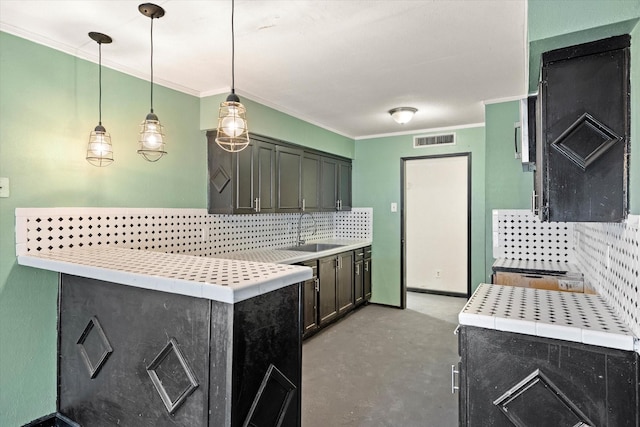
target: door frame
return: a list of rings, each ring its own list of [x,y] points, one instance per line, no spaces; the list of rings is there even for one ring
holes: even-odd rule
[[[406,309],[406,294],[407,290],[406,281],[406,269],[405,262],[406,258],[405,251],[406,234],[405,201],[406,197],[405,190],[406,168],[405,164],[409,161],[416,160],[435,159],[453,157],[467,157],[467,293],[465,294],[426,290],[420,292],[451,296],[462,296],[469,298],[471,294],[471,225],[472,204],[471,193],[471,186],[472,182],[471,177],[472,167],[471,156],[471,152],[463,152],[457,153],[420,156],[414,157],[402,157],[400,167],[401,171],[400,212],[401,216],[400,267],[400,293],[401,309]]]

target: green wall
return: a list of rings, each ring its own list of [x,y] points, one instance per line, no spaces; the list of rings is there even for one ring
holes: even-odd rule
[[[401,216],[400,209],[393,214],[390,210],[390,204],[395,201],[400,207],[401,191],[401,157],[416,157],[449,153],[471,152],[472,164],[472,283],[473,289],[484,280],[485,223],[485,203],[484,199],[485,185],[485,136],[483,127],[456,129],[457,145],[417,149],[413,149],[413,135],[394,136],[360,140],[356,141],[353,168],[353,194],[355,206],[373,207],[373,248],[375,260],[373,271],[372,302],[400,306],[400,258]]]
[[[0,198],[0,363],[0,426],[15,426],[55,411],[56,387],[56,326],[57,274],[17,265],[15,256],[14,211],[17,207],[91,206],[132,207],[207,208],[206,129],[214,127],[208,117],[216,117],[219,102],[225,95],[202,99],[159,86],[154,89],[154,108],[165,128],[168,155],[155,163],[146,162],[136,153],[139,124],[149,111],[149,83],[103,67],[103,124],[112,137],[115,162],[107,168],[96,168],[84,160],[89,133],[98,122],[98,69],[97,65],[5,33],[0,32],[0,176],[10,178],[11,198]],[[249,112],[250,130],[352,158],[354,154],[354,141],[243,98]],[[103,56],[108,58],[109,52],[105,46]]]
[[[492,209],[530,209],[533,186],[533,172],[523,172],[520,160],[515,158],[514,134],[514,123],[520,121],[519,116],[520,110],[518,101],[494,104],[485,105],[485,130],[486,156],[485,193],[486,213],[485,234],[487,238],[485,244],[486,261],[485,266],[485,273],[488,281],[493,263],[492,232]]]

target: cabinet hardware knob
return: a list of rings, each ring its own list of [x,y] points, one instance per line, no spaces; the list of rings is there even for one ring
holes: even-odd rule
[[[456,391],[460,389],[459,385],[456,385],[455,378],[456,378],[456,374],[459,374],[459,370],[456,370],[456,365],[452,364],[451,367],[451,394],[455,394]]]

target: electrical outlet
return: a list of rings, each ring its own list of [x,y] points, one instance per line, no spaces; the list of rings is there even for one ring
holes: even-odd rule
[[[442,271],[438,269],[436,270],[435,271],[435,277],[436,279],[440,279],[442,275]]]
[[[390,206],[391,212],[397,212],[397,203],[393,202],[392,204],[391,202],[391,208]]]

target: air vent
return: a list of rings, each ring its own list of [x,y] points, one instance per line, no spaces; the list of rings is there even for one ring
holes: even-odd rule
[[[456,142],[455,133],[451,133],[447,134],[443,134],[424,136],[418,136],[414,137],[414,148],[418,148],[435,146],[444,145],[454,145]]]

